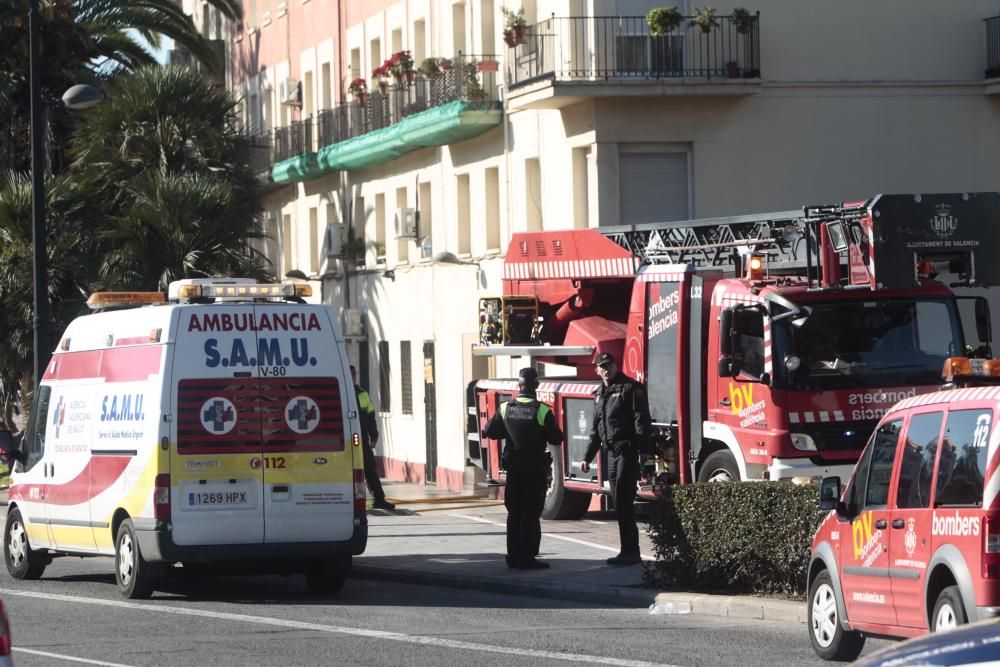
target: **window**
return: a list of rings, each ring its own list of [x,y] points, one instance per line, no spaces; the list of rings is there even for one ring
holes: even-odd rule
[[[292,219],[290,214],[283,214],[282,219],[282,232],[280,242],[282,253],[281,275],[292,269],[292,253],[293,249],[292,234]]]
[[[469,254],[471,250],[471,212],[470,189],[470,177],[467,173],[456,176],[457,216],[457,253],[462,254]]]
[[[591,151],[590,147],[580,147],[572,149],[573,191],[573,226],[577,229],[583,229],[589,227],[589,163]]]
[[[418,209],[419,215],[418,228],[420,252],[420,258],[431,258],[433,254],[432,211],[432,191],[430,182],[424,182],[419,184],[418,195],[419,193]]]
[[[31,439],[27,444],[25,469],[29,469],[43,457],[51,393],[51,387],[42,385],[38,392],[38,399],[34,407],[33,422],[31,430]]]
[[[940,455],[935,506],[950,505],[981,505],[984,492],[984,475],[986,467],[992,413],[989,409],[953,411],[949,413]]]
[[[525,159],[525,205],[526,227],[527,231],[541,231],[543,226],[542,205],[542,179],[539,158]]]
[[[857,516],[866,505],[884,504],[891,472],[893,456],[903,420],[895,420],[881,426],[871,438],[855,470],[850,489],[846,497],[848,511],[851,516]],[[876,503],[879,485],[882,485],[882,496],[881,503]]]
[[[467,52],[465,40],[466,20],[465,6],[464,2],[459,2],[452,5],[452,53],[463,53]]]
[[[386,341],[378,341],[378,348],[379,380],[379,409],[383,412],[388,412],[391,410],[390,389],[390,372],[389,343]]]
[[[426,43],[426,22],[422,19],[415,21],[413,28],[413,45],[412,54],[417,65],[419,66],[427,56]]]
[[[765,371],[765,360],[764,325],[763,314],[755,310],[739,309],[734,312],[733,322],[735,327],[740,333],[736,342],[735,356],[739,366],[740,373],[756,378],[762,377]]]
[[[401,341],[400,346],[400,366],[401,388],[401,410],[402,414],[413,415],[412,365],[411,360],[411,345],[410,341]]]
[[[636,152],[624,151],[619,154],[619,204],[621,224],[629,224],[686,220],[690,218],[689,197],[689,157],[687,151],[650,151]]]
[[[875,434],[865,496],[865,507],[878,507],[887,505],[887,499],[896,448],[901,428],[902,420],[897,420],[883,425]]]
[[[486,227],[486,250],[500,250],[500,188],[499,169],[494,167],[485,169],[485,208],[484,212]]]
[[[398,262],[404,263],[409,261],[409,244],[412,240],[406,237],[397,239]],[[396,193],[396,208],[407,208],[407,188],[397,188]],[[395,219],[393,225],[395,226]]]
[[[375,228],[375,242],[376,264],[384,264],[386,261],[386,206],[384,194],[377,194],[375,202],[376,219]]]
[[[897,508],[924,508],[929,507],[931,497],[930,493],[934,464],[938,448],[940,432],[944,414],[938,412],[914,415],[910,421],[905,438],[902,443],[902,460],[899,477],[896,502]]]

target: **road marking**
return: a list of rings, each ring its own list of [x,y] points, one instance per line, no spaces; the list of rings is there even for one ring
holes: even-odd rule
[[[615,554],[619,553],[619,548],[612,547],[575,538],[554,533],[546,533],[544,535],[548,537],[582,545],[610,552]],[[506,528],[506,524],[489,520],[479,517],[455,514],[454,516],[477,522],[490,524]],[[643,560],[652,561],[656,559],[654,557],[646,554],[640,554]]]
[[[139,603],[113,600],[104,600],[74,596],[0,588],[0,594],[11,596],[150,612],[172,614],[263,625],[400,642],[405,643],[533,658],[582,662],[625,667],[679,667],[674,665],[583,654],[566,653],[481,644],[440,638],[385,631],[304,622],[278,618],[183,608],[153,603]]]
[[[78,657],[19,647],[12,647],[12,650],[17,652],[31,654],[68,661],[102,666],[103,667],[130,667],[132,666],[119,663],[115,663],[103,661],[87,659]]]

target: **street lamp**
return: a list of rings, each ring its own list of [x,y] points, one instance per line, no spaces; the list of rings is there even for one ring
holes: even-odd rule
[[[31,117],[30,127],[31,143],[33,267],[34,335],[34,386],[36,391],[52,353],[49,343],[49,328],[46,231],[45,218],[45,188],[44,184],[45,158],[44,144],[45,130],[45,109],[42,101],[40,63],[40,27],[39,0],[30,0],[29,15],[29,78]],[[67,107],[74,109],[88,108],[101,100],[102,94],[91,86],[79,85],[70,88],[62,98]]]

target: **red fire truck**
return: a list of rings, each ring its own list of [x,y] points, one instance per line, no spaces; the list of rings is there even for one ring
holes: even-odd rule
[[[895,401],[939,388],[942,362],[952,356],[990,353],[989,308],[983,287],[999,284],[1000,266],[989,260],[1000,244],[1000,192],[932,195],[878,195],[868,200],[778,213],[672,223],[514,234],[505,258],[502,297],[480,299],[481,340],[473,354],[520,356],[564,372],[541,379],[538,398],[552,405],[566,436],[565,446],[554,451],[552,476],[543,517],[576,519],[607,496],[603,462],[586,474],[578,467],[587,445],[598,382],[592,365],[597,355],[607,351],[620,360],[621,371],[647,384],[657,454],[645,461],[639,495],[652,496],[660,485],[695,481],[815,479],[830,475],[848,476],[876,422]],[[495,482],[505,479],[499,464],[502,442],[480,438],[481,429],[503,401],[517,393],[515,379],[476,380],[467,387],[469,456]]]

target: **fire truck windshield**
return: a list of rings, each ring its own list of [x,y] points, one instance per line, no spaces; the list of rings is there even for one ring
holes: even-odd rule
[[[778,385],[790,389],[820,390],[859,387],[880,387],[903,384],[941,384],[940,374],[944,359],[963,352],[964,346],[958,312],[954,301],[944,297],[907,300],[871,300],[809,304],[812,313],[799,327],[787,322],[775,322],[775,372]],[[798,356],[798,368],[789,371],[789,364],[778,361]]]

